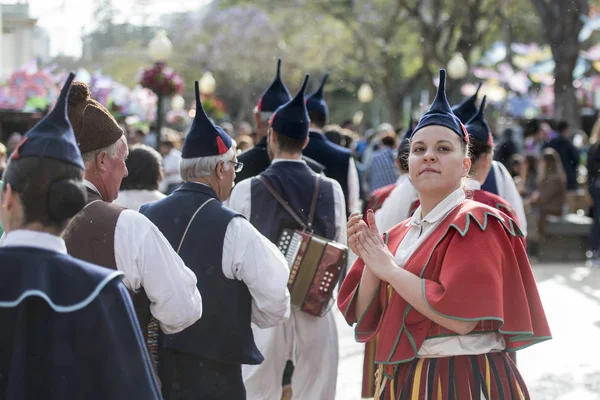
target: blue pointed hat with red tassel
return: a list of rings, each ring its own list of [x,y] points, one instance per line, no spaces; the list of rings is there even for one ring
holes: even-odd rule
[[[227,152],[232,146],[233,142],[230,136],[220,127],[213,124],[208,117],[203,109],[200,97],[199,82],[195,81],[196,108],[196,113],[191,127],[185,139],[182,151],[182,158],[187,159],[221,155]]]

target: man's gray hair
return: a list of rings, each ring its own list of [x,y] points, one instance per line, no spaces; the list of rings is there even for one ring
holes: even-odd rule
[[[259,115],[260,119],[263,124],[268,125],[269,120],[273,114],[275,112],[269,112],[261,111],[259,112],[257,107],[256,106],[253,110],[254,113]]]
[[[126,141],[124,134],[121,138],[112,144],[104,148],[99,149],[90,151],[81,155],[86,165],[95,161],[97,156],[102,152],[106,152],[106,153],[110,159],[114,159],[118,157],[119,143]]]
[[[180,160],[180,173],[182,180],[188,182],[193,181],[199,178],[211,176],[214,172],[219,162],[225,162],[225,169],[228,170],[233,167],[232,163],[226,162],[233,160],[236,153],[236,142],[232,139],[232,146],[227,152],[221,155],[201,157]]]

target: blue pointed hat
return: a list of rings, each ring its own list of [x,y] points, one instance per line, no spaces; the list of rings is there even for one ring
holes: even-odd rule
[[[450,129],[462,138],[466,142],[468,142],[468,135],[464,126],[457,116],[453,113],[447,100],[445,91],[446,75],[446,71],[441,68],[440,73],[439,85],[436,96],[428,111],[421,117],[417,126],[413,131],[411,137],[419,130],[428,126],[443,126]]]
[[[40,157],[53,159],[85,169],[84,163],[76,141],[75,135],[67,114],[67,101],[72,82],[76,74],[70,73],[61,91],[57,101],[52,111],[43,118],[30,130],[25,135],[22,140],[11,155],[11,160],[17,160],[21,158],[32,157]]]
[[[213,124],[205,113],[200,99],[199,82],[195,80],[196,113],[191,127],[185,139],[182,150],[182,158],[187,159],[221,155],[227,152],[232,146],[232,139],[222,128]]]
[[[486,103],[486,96],[484,96],[481,104],[476,114],[470,119],[466,125],[467,132],[472,139],[478,142],[493,146],[493,139],[490,127],[485,119],[484,111]]]
[[[281,59],[278,59],[276,77],[269,87],[262,95],[257,105],[257,110],[260,112],[274,112],[279,107],[292,99],[291,95],[281,78]]]
[[[323,97],[323,88],[327,81],[329,75],[330,74],[326,73],[323,78],[321,83],[318,89],[313,93],[308,96],[306,100],[306,104],[308,112],[322,113],[325,117],[327,121],[328,117],[328,107]]]
[[[460,104],[453,107],[452,110],[456,116],[460,119],[463,124],[466,124],[473,116],[477,111],[476,103],[479,91],[483,83],[480,82],[475,93],[470,97],[464,101]]]
[[[309,133],[310,120],[304,98],[305,91],[309,77],[307,74],[300,90],[292,100],[277,109],[271,118],[270,125],[277,133],[277,134],[295,138],[307,138]]]

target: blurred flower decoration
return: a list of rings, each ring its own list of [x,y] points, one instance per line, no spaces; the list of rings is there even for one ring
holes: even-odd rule
[[[141,86],[149,89],[158,95],[166,96],[170,96],[182,93],[184,83],[182,77],[171,68],[165,67],[163,63],[157,63],[143,70],[140,82]]]
[[[14,72],[7,80],[5,84],[0,84],[0,109],[6,109],[29,112],[38,111],[45,111],[56,99],[58,92],[54,77],[48,71],[36,69],[30,68],[23,68]]]
[[[172,109],[166,113],[166,123],[174,129],[180,131],[185,131],[190,120],[188,113],[182,109]]]
[[[214,95],[206,95],[202,94],[201,97],[202,105],[207,115],[212,118],[218,120],[222,120],[225,116],[227,110],[225,104],[221,99]]]

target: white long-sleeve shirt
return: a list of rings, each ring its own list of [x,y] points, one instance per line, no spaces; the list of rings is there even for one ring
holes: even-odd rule
[[[358,173],[353,157],[349,157],[348,176],[348,181],[347,185],[348,189],[348,209],[352,212],[360,212],[362,208],[360,198],[360,185],[359,180]]]
[[[247,219],[238,217],[231,220],[227,227],[224,239],[222,262],[222,269],[225,276],[229,279],[236,279],[244,282],[248,288],[252,298],[252,307],[251,318],[253,323],[262,328],[273,327],[288,319],[290,315],[290,296],[287,287],[289,272],[286,260],[277,247],[252,226]],[[200,185],[209,186],[202,183],[194,182]]]
[[[228,278],[243,281],[246,285],[252,297],[252,311],[251,316],[252,322],[261,328],[273,327],[288,319],[290,315],[290,296],[287,287],[289,272],[286,260],[278,248],[252,226],[246,219],[238,217],[232,219],[227,227],[225,235],[222,262],[223,273]]]
[[[139,212],[131,210],[123,210],[120,214],[116,224],[114,241],[116,266],[118,270],[124,273],[123,283],[129,289],[137,293],[143,286],[150,301],[150,312],[159,321],[162,331],[167,334],[174,334],[190,326],[200,318],[202,313],[202,299],[196,285],[197,281],[195,275],[184,263],[167,240],[153,223]],[[99,194],[98,190],[90,181],[84,180],[85,186]]]

